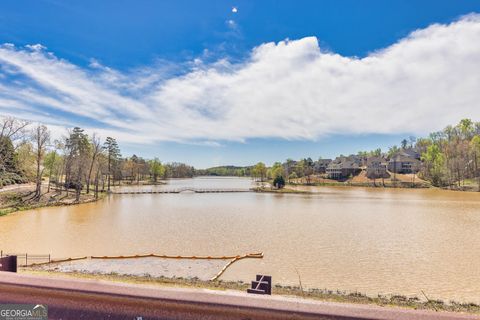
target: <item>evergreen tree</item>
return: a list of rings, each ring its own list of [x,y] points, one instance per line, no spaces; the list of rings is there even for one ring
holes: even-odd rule
[[[84,130],[78,127],[75,127],[70,134],[66,142],[66,147],[68,151],[69,165],[69,169],[70,177],[67,183],[67,188],[74,185],[76,192],[76,201],[80,201],[80,194],[82,187],[82,178],[86,170],[86,166],[90,149],[90,145],[87,134],[84,133]],[[75,171],[74,173],[71,171]]]
[[[285,185],[285,180],[283,176],[278,176],[273,180],[273,184],[276,188],[280,189],[284,187]]]
[[[110,191],[111,184],[111,180],[110,180],[113,173],[113,168],[121,157],[121,155],[119,147],[116,140],[115,139],[111,137],[107,137],[105,142],[104,145],[104,149],[105,149],[107,153],[107,157],[108,179],[108,189],[106,190]]]
[[[19,170],[17,160],[15,156],[15,152],[14,147],[10,139],[6,137],[2,137],[4,138],[0,138],[0,175],[7,172],[19,173]]]

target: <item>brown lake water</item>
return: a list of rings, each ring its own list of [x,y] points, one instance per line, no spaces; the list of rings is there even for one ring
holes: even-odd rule
[[[221,279],[251,281],[257,273],[271,274],[275,283],[298,285],[298,272],[304,287],[337,289],[351,291],[357,290],[371,295],[396,293],[421,296],[421,290],[433,298],[452,299],[480,303],[480,193],[474,193],[433,190],[414,190],[335,187],[310,188],[317,194],[288,194],[248,193],[206,194],[186,193],[176,194],[112,195],[100,202],[75,206],[45,208],[21,212],[0,218],[0,249],[9,252],[50,253],[56,258],[86,255],[123,255],[152,252],[175,255],[227,255],[263,251],[264,259],[242,260],[227,270]],[[177,188],[187,186],[202,188],[249,188],[252,183],[250,179],[232,178],[197,178],[170,181],[169,185],[152,188]],[[148,190],[150,186],[139,187]]]

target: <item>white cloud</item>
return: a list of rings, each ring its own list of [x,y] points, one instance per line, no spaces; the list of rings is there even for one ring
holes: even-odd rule
[[[439,129],[464,117],[480,120],[480,89],[480,15],[471,15],[449,25],[433,25],[425,29],[416,31],[392,46],[372,53],[365,58],[345,57],[334,53],[322,51],[314,37],[263,44],[253,50],[248,60],[235,64],[224,59],[208,65],[199,58],[190,63],[191,71],[181,76],[165,78],[165,73],[156,65],[135,70],[123,72],[106,67],[94,59],[89,67],[83,68],[56,57],[39,44],[23,48],[7,44],[0,47],[0,113],[15,114],[55,125],[74,126],[80,122],[90,124],[82,126],[101,134],[116,136],[122,142],[149,143],[157,141],[172,141],[196,143],[215,146],[220,141],[242,141],[253,138],[315,139],[330,134],[408,133],[420,134]]]
[[[26,49],[27,48],[33,51],[41,51],[46,49],[46,47],[40,44],[35,44],[33,45],[26,45]]]

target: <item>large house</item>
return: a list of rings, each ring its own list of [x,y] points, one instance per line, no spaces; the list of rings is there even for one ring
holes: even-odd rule
[[[412,148],[408,148],[406,149],[402,149],[398,154],[415,159],[420,160],[421,156],[419,152],[416,151]]]
[[[319,173],[321,174],[326,173],[326,170],[328,166],[332,161],[331,159],[320,159],[314,162],[314,171],[315,173]]]
[[[373,156],[375,157],[369,157],[367,160],[366,176],[371,179],[386,178],[390,177],[387,171],[387,162],[383,157],[379,157]]]
[[[327,166],[326,171],[328,178],[338,180],[347,178],[354,175],[358,174],[361,170],[360,166],[356,160],[349,157],[338,157],[334,160]]]
[[[408,154],[401,152],[391,157],[388,163],[388,170],[395,173],[400,173],[405,174],[416,173],[420,170],[421,162],[417,158],[409,156]]]

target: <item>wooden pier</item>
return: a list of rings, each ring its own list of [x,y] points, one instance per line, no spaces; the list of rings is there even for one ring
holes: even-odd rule
[[[144,190],[122,190],[112,191],[111,194],[176,194],[185,192],[185,193],[189,192],[198,193],[233,193],[248,192],[252,192],[252,189],[238,188],[227,188],[223,189],[219,188],[196,188],[184,187],[186,188],[168,189]]]

